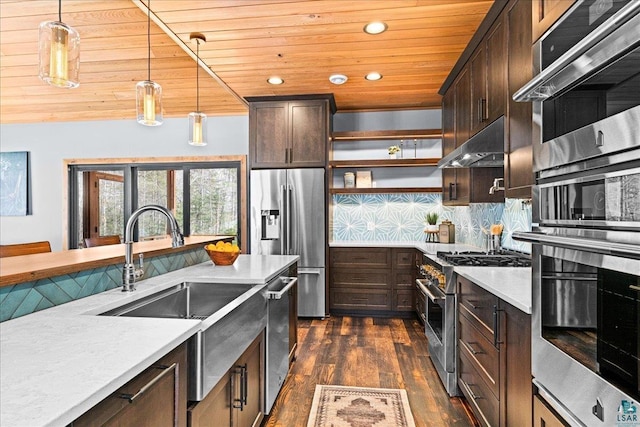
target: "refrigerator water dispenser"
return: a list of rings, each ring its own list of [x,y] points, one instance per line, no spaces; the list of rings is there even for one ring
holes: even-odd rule
[[[261,220],[262,224],[261,231],[261,240],[276,240],[280,238],[280,215],[279,210],[261,210]]]

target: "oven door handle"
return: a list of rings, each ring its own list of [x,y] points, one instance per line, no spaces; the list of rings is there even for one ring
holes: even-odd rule
[[[640,252],[636,245],[592,239],[551,235],[543,233],[533,232],[513,232],[512,237],[516,240],[531,243],[590,252],[636,259],[640,259]]]
[[[444,300],[444,297],[439,297],[433,294],[429,288],[420,281],[420,279],[416,279],[416,283],[417,285],[420,289],[432,302],[437,303]]]
[[[513,94],[513,100],[518,102],[539,101],[552,97],[563,90],[569,85],[587,74],[605,66],[610,58],[619,56],[634,46],[638,39],[640,16],[635,16],[640,8],[640,3],[631,2],[585,37],[521,88]],[[587,64],[578,63],[577,59],[588,53],[591,58],[591,62]],[[599,43],[613,32],[617,32],[617,37],[612,37],[603,43]]]

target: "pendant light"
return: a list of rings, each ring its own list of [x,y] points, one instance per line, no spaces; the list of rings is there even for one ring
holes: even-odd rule
[[[61,0],[59,0],[58,21],[46,21],[41,23],[39,27],[39,78],[50,85],[63,88],[75,88],[79,86],[80,44],[80,38],[78,32],[71,27],[63,23],[61,17]]]
[[[158,126],[163,123],[162,110],[162,89],[159,84],[151,80],[150,69],[151,56],[150,29],[150,4],[151,0],[147,0],[148,24],[147,40],[148,44],[148,76],[147,80],[138,82],[136,86],[136,105],[137,119],[138,123],[147,126]]]
[[[206,114],[200,112],[199,105],[199,70],[200,66],[199,61],[199,47],[201,43],[205,43],[206,39],[204,35],[200,33],[191,33],[190,36],[191,41],[196,43],[196,105],[196,111],[192,112],[188,115],[189,121],[189,137],[188,144],[195,146],[207,146],[206,129],[206,122],[207,118]]]

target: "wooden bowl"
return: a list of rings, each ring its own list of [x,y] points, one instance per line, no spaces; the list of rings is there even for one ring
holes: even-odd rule
[[[240,252],[224,252],[220,251],[210,250],[205,247],[205,250],[215,265],[225,266],[232,265],[239,256]]]

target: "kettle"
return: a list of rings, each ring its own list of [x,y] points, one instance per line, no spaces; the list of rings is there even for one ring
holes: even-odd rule
[[[448,220],[445,220],[440,224],[439,229],[439,239],[440,243],[455,243],[455,225]]]

